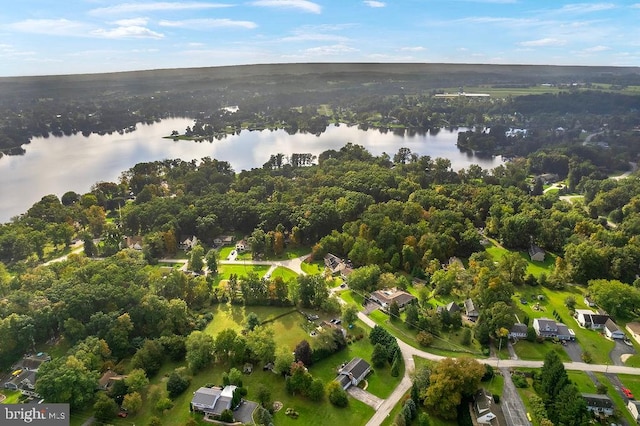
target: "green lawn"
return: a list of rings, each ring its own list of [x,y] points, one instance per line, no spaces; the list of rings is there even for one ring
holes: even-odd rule
[[[594,383],[586,373],[581,371],[567,371],[568,376],[571,381],[576,385],[581,393],[596,393],[596,387]]]
[[[285,282],[289,281],[296,278],[299,275],[292,270],[288,268],[280,266],[279,266],[271,273],[271,278],[281,277]]]
[[[521,340],[512,346],[520,359],[531,360],[544,360],[546,355],[549,351],[553,351],[557,352],[563,362],[567,362],[571,361],[565,350],[564,350],[562,345],[552,343],[550,340],[542,343],[534,342],[530,342],[525,340]]]
[[[243,376],[243,384],[248,390],[247,400],[255,400],[255,394],[258,384],[268,384],[274,401],[281,401],[284,405],[283,410],[274,415],[276,425],[312,424],[323,425],[346,424],[364,424],[375,413],[371,407],[349,397],[349,406],[344,409],[339,409],[331,405],[326,399],[319,403],[310,401],[304,398],[291,396],[286,393],[283,378],[270,372],[264,372],[259,368],[255,368],[252,374]],[[174,401],[174,407],[161,415],[153,411],[152,404],[145,404],[141,412],[126,419],[116,419],[111,422],[115,425],[147,424],[153,415],[160,415],[164,425],[184,425],[191,416],[187,407],[194,391],[207,384],[222,384],[222,374],[230,368],[230,364],[219,362],[193,375],[190,387]],[[214,318],[205,331],[214,335],[225,328],[241,329],[243,321],[249,312],[255,312],[261,320],[277,317],[292,308],[260,307],[249,307],[225,305],[219,305],[212,310]],[[302,339],[311,339],[302,327],[307,320],[297,312],[291,312],[270,323],[274,330],[277,346],[287,345],[292,348]],[[360,356],[370,359],[371,346],[366,336],[360,342],[351,345],[344,351],[334,355],[310,369],[312,374],[326,382],[335,378],[334,364],[345,358]],[[370,391],[382,392],[385,388],[393,389],[400,379],[395,377],[396,382],[390,382],[388,377],[375,375],[370,377]],[[159,373],[151,379],[151,386],[164,386],[168,374],[179,365],[172,363],[165,363]],[[301,416],[296,420],[284,415],[285,410],[290,407],[295,409]],[[83,413],[74,413],[78,421],[72,420],[72,425],[81,424],[81,419],[86,419]],[[197,417],[199,424],[208,424]],[[365,331],[356,327],[355,331]]]
[[[627,366],[639,368],[640,366],[640,355],[636,354],[637,355],[633,355],[626,360],[625,365]]]
[[[325,267],[323,261],[315,261],[313,262],[302,262],[301,267],[301,268],[306,274],[310,275],[314,275],[321,274],[324,270]]]
[[[517,316],[522,322],[525,315],[529,317],[531,322],[536,318],[546,317],[552,319],[554,310],[559,314],[561,322],[574,331],[577,340],[583,351],[588,351],[591,355],[594,364],[603,364],[610,363],[609,353],[616,344],[612,341],[607,339],[597,331],[584,329],[579,326],[577,322],[570,314],[569,310],[565,305],[566,298],[570,296],[576,300],[576,309],[588,309],[583,301],[583,290],[576,286],[568,286],[563,290],[551,290],[544,287],[526,287],[517,287],[514,299],[514,304],[517,308]],[[525,306],[519,302],[520,298],[526,298],[528,302]],[[536,295],[544,295],[544,300],[540,301],[536,299]],[[540,306],[536,311],[536,304]]]
[[[529,254],[525,251],[520,251],[516,252],[527,262],[527,268],[526,272],[538,277],[543,273],[549,275],[554,269],[556,259],[556,255],[552,253],[546,252],[545,261],[543,262],[535,262],[530,260]],[[513,252],[501,246],[494,239],[489,239],[490,245],[486,246],[485,250],[495,261],[499,261],[504,255]]]
[[[22,392],[18,391],[6,390],[2,390],[1,389],[0,394],[7,396],[6,397],[2,403],[5,404],[16,404],[20,398]]]
[[[359,308],[361,308],[364,301],[364,297],[361,295],[350,290],[346,290],[339,293],[339,297],[342,299],[346,302],[350,304],[356,305]]]

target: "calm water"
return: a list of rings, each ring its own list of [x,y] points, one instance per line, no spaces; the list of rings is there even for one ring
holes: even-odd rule
[[[25,212],[28,208],[47,194],[55,194],[59,196],[70,190],[80,193],[88,192],[93,184],[100,181],[117,181],[121,173],[137,163],[176,158],[185,160],[200,159],[206,156],[229,162],[236,171],[260,167],[268,160],[271,154],[311,153],[317,155],[328,149],[338,149],[349,142],[362,145],[376,156],[386,152],[392,157],[402,147],[406,147],[416,154],[450,159],[454,171],[478,163],[483,168],[490,169],[502,163],[501,158],[480,158],[459,151],[455,145],[458,131],[441,130],[437,135],[400,136],[391,132],[383,134],[376,130],[362,131],[355,127],[331,126],[318,137],[312,134],[289,135],[284,131],[245,131],[214,142],[173,141],[161,138],[176,130],[182,132],[194,122],[189,119],[176,118],[149,125],[138,125],[136,131],[122,135],[117,134],[85,137],[79,134],[65,137],[34,138],[31,143],[25,146],[26,154],[22,156],[5,156],[0,159],[0,222],[7,222],[11,217]]]

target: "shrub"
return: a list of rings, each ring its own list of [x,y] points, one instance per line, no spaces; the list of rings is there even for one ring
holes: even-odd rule
[[[229,423],[233,422],[234,420],[233,412],[231,410],[227,409],[225,409],[220,415],[220,421],[224,422]]]
[[[581,359],[586,363],[591,363],[592,361],[592,356],[589,351],[584,351],[581,355]]]
[[[500,403],[500,395],[496,394],[494,394],[493,397],[494,402],[496,403]]]
[[[524,376],[518,375],[512,375],[512,380],[515,386],[519,388],[524,388],[528,387],[528,383],[526,378]]]
[[[424,331],[420,331],[417,335],[416,338],[417,342],[422,346],[426,347],[430,346],[434,339],[433,335],[430,333]]]
[[[338,382],[332,380],[327,386],[327,392],[329,400],[332,404],[338,407],[346,407],[348,404],[348,400],[346,391],[342,388]]]

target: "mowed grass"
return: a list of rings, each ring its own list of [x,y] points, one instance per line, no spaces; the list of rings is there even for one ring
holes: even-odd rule
[[[247,315],[252,312],[255,313],[262,322],[268,321],[267,325],[273,329],[277,347],[284,345],[293,349],[303,339],[311,339],[303,327],[307,320],[300,314],[291,307],[240,306],[242,305],[219,304],[212,309],[213,319],[205,329],[205,333],[209,334],[215,337],[221,331],[229,328],[239,332],[243,329],[246,322]],[[278,316],[282,316],[274,321],[270,321]]]
[[[554,269],[557,256],[552,253],[546,252],[545,258],[544,262],[539,262],[531,261],[528,252],[524,251],[512,251],[501,246],[494,240],[489,239],[490,245],[486,246],[485,251],[492,257],[494,261],[499,261],[504,255],[515,252],[516,253],[527,262],[527,268],[526,273],[534,275],[535,277],[539,277],[543,273],[549,275]]]
[[[280,266],[279,266],[272,272],[271,277],[272,279],[277,277],[281,277],[285,283],[286,282],[296,278],[298,275],[297,273],[288,268]]]
[[[547,318],[555,320],[553,313],[554,309],[558,314],[561,322],[574,331],[577,340],[583,352],[588,351],[592,357],[592,364],[605,364],[610,363],[609,354],[616,344],[612,341],[607,339],[598,331],[581,328],[571,315],[565,303],[567,297],[573,297],[576,302],[576,309],[588,309],[583,300],[584,296],[582,288],[575,286],[568,286],[563,290],[553,290],[543,287],[529,287],[525,286],[516,288],[516,293],[514,297],[514,306],[517,306],[517,316],[522,322],[525,315],[529,317],[531,325],[534,318]],[[520,298],[525,298],[528,302],[525,306],[519,302]],[[538,300],[537,295],[542,295],[545,300]],[[539,309],[535,310],[538,304]]]
[[[596,387],[594,383],[591,379],[585,372],[579,371],[567,371],[568,379],[577,386],[578,390],[582,393],[596,393]]]
[[[531,342],[524,340],[519,340],[513,347],[518,357],[525,360],[544,360],[547,353],[551,351],[555,351],[563,362],[569,362],[571,361],[568,355],[562,345],[553,343],[549,341],[541,343],[535,342]]]
[[[611,398],[614,403],[616,409],[614,413],[618,412],[622,413],[622,417],[631,425],[636,424],[636,422],[631,415],[626,405],[626,401],[621,397],[618,391],[611,383],[606,377],[603,373],[594,373],[599,382],[606,386],[606,394]],[[628,376],[622,375],[617,375],[625,386],[627,383],[632,384],[627,380]]]
[[[301,263],[301,268],[306,274],[310,275],[314,275],[321,274],[324,270],[325,267],[323,261],[319,261],[307,262],[306,261]]]
[[[20,398],[22,392],[18,391],[6,390],[2,390],[1,392],[0,390],[0,395],[5,395],[5,399],[1,402],[4,404],[16,404]]]
[[[248,390],[247,400],[257,400],[256,394],[259,384],[268,384],[273,401],[281,401],[284,405],[284,409],[274,415],[274,423],[278,425],[290,425],[311,424],[318,425],[353,424],[364,425],[374,412],[372,408],[350,397],[349,406],[343,409],[337,408],[330,404],[327,399],[321,402],[313,402],[298,396],[292,396],[286,393],[284,378],[255,366],[252,374],[243,376],[243,384]],[[288,307],[250,307],[226,305],[218,305],[212,311],[214,319],[204,331],[215,336],[221,330],[228,328],[240,331],[249,312],[254,312],[262,321],[280,317],[268,323],[273,329],[277,346],[293,347],[303,339],[312,340],[302,326],[308,321],[302,315]],[[200,425],[208,424],[197,415],[192,415],[189,411],[189,403],[194,392],[201,386],[222,383],[222,375],[232,367],[240,369],[240,365],[231,365],[226,362],[218,362],[193,375],[189,388],[174,400],[174,407],[163,413],[155,412],[152,401],[146,401],[141,412],[126,419],[116,418],[111,422],[115,425],[148,424],[152,416],[156,415],[162,418],[163,425],[184,425],[193,417]],[[372,348],[365,335],[361,341],[349,346],[346,350],[327,358],[325,367],[320,363],[309,370],[313,375],[320,378],[326,383],[335,378],[335,371],[332,366],[344,358],[369,354],[369,359]],[[165,387],[168,375],[176,368],[185,364],[166,362],[158,374],[151,379],[150,387]],[[378,380],[376,376],[372,376],[372,382],[378,381],[392,390],[398,382],[390,382],[385,376]],[[293,419],[285,415],[286,408],[294,408],[301,416],[297,419]],[[82,424],[87,412],[75,414],[77,421],[72,421],[73,426]],[[356,327],[354,331],[365,331]]]

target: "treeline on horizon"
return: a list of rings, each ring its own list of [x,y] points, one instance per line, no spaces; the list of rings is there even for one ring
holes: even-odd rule
[[[474,85],[501,86],[510,85],[565,84],[573,82],[607,82],[621,86],[640,84],[640,75],[635,68],[514,66],[430,64],[294,64],[290,65],[265,65],[176,70],[165,70],[93,75],[5,78],[0,79],[0,151],[6,154],[23,154],[30,138],[94,133],[101,134],[126,131],[140,122],[149,123],[175,116],[195,118],[201,130],[194,135],[210,140],[245,129],[283,128],[292,133],[300,131],[320,134],[331,123],[343,122],[368,128],[391,129],[398,128],[428,130],[444,127],[505,125],[513,127],[531,127],[535,136],[549,132],[548,122],[551,115],[558,126],[573,130],[578,122],[590,131],[615,117],[621,117],[617,130],[624,131],[638,124],[635,115],[640,97],[599,91],[582,92],[583,87],[556,94],[485,100],[470,99],[436,100],[431,96],[444,88]],[[221,107],[238,105],[241,109],[236,114],[220,114]],[[329,114],[317,112],[320,106],[328,106]]]

